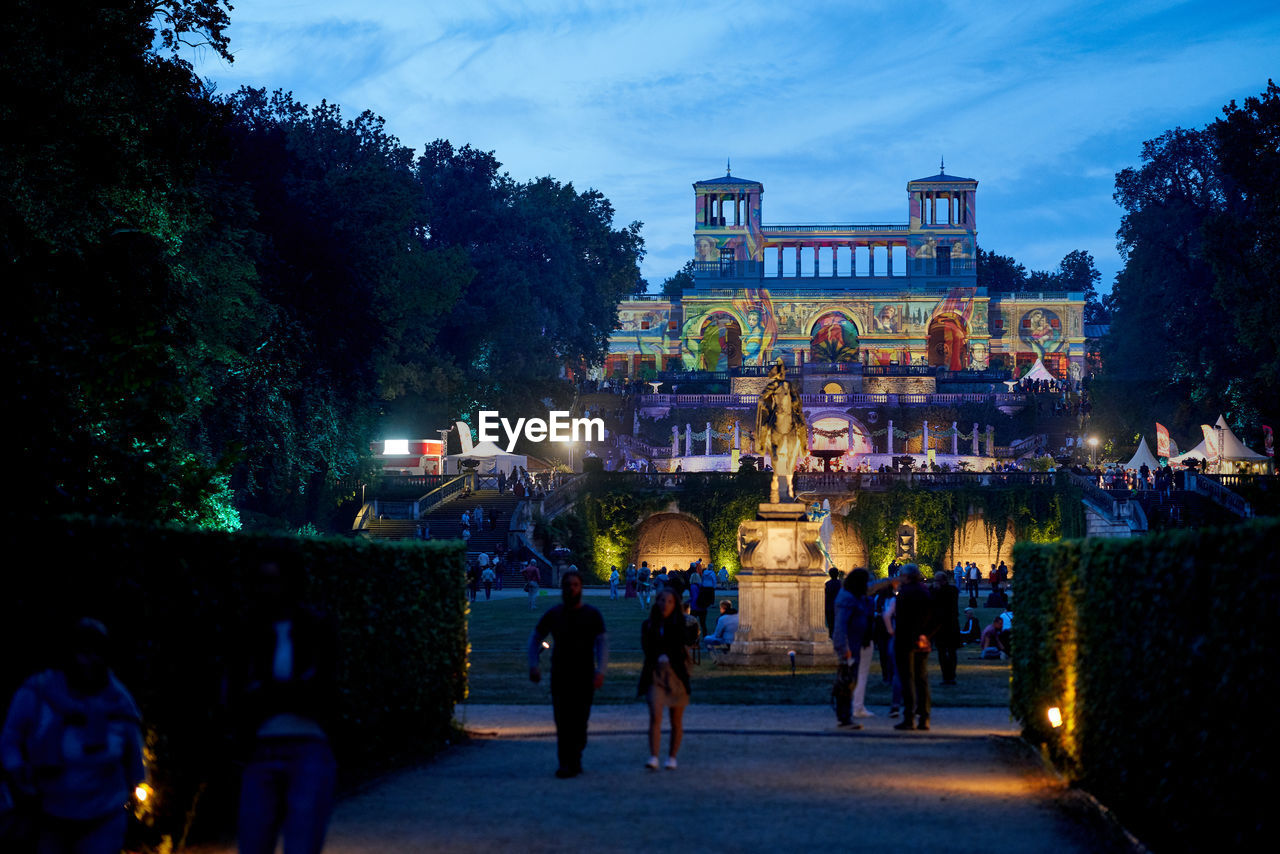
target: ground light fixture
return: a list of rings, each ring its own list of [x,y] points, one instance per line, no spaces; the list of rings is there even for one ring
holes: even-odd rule
[[[1059,707],[1050,707],[1047,711],[1047,716],[1051,726],[1056,729],[1062,726],[1062,716]]]

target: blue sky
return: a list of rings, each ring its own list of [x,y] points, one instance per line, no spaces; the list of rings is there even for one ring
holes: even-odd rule
[[[413,148],[439,137],[493,151],[516,180],[548,175],[601,191],[614,203],[619,224],[641,219],[648,250],[642,272],[655,285],[692,256],[692,182],[722,174],[728,156],[735,174],[765,183],[764,222],[906,222],[906,181],[934,174],[943,155],[949,173],[977,179],[979,243],[1036,269],[1053,269],[1064,254],[1079,247],[1094,253],[1106,288],[1120,266],[1114,237],[1121,213],[1111,199],[1115,171],[1138,162],[1142,142],[1173,126],[1203,126],[1228,102],[1262,92],[1268,77],[1280,77],[1280,4],[1269,2],[1026,3],[892,2],[577,3],[429,2],[425,0],[238,0],[230,33],[236,62],[230,65],[206,52],[194,57],[197,71],[226,92],[243,84],[290,90],[304,103],[337,102],[350,116],[366,108],[386,118],[389,130]]]

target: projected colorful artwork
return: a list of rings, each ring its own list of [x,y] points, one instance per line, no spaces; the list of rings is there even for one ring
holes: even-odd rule
[[[813,328],[810,350],[810,359],[815,362],[850,362],[858,359],[859,345],[858,331],[854,323],[845,315],[839,312],[829,312],[818,319]]]
[[[778,328],[769,291],[765,289],[750,289],[745,292],[745,298],[734,301],[734,306],[738,313],[746,318],[746,326],[742,333],[742,365],[763,365],[768,364],[778,336]]]
[[[952,372],[980,369],[1023,370],[1039,357],[1053,375],[1078,380],[1086,372],[1082,301],[1074,294],[998,293],[976,286],[975,180],[940,174],[907,182],[908,205],[903,224],[835,225],[821,214],[790,224],[764,224],[762,207],[763,185],[727,174],[695,183],[693,247],[695,282],[672,304],[649,298],[621,304],[618,327],[610,336],[609,365],[633,375],[678,364],[689,371],[730,371],[735,377],[712,377],[714,393],[725,386],[750,388],[761,369],[780,357],[790,366],[864,361],[869,365],[934,366]],[[954,378],[945,381],[990,384],[991,378]]]
[[[1058,315],[1053,311],[1046,308],[1036,308],[1024,313],[1019,325],[1019,337],[1025,343],[1042,359],[1048,354],[1056,352],[1061,348],[1063,342],[1062,325]]]
[[[703,319],[701,328],[698,353],[699,370],[722,371],[742,365],[742,332],[738,321],[729,313],[716,311],[709,314]]]
[[[903,330],[907,313],[907,306],[897,303],[878,304],[874,309],[873,322],[874,332],[888,334],[900,334]]]

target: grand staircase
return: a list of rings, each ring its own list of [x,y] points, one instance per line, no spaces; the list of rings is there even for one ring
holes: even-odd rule
[[[431,539],[461,539],[463,526],[460,518],[465,511],[472,516],[471,536],[468,542],[468,561],[474,563],[478,554],[483,551],[492,556],[497,552],[499,545],[505,545],[513,513],[520,500],[509,491],[500,494],[497,490],[479,490],[466,497],[458,497],[435,506],[423,518],[429,524]],[[492,516],[494,523],[493,529],[475,523],[474,519],[476,507],[482,507],[487,521]]]

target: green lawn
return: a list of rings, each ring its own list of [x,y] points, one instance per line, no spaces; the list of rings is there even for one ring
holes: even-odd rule
[[[537,686],[528,681],[526,651],[527,638],[541,613],[559,600],[549,592],[538,600],[538,610],[530,611],[524,598],[479,602],[470,613],[470,701],[478,703],[530,704],[548,701],[547,679]],[[788,669],[749,669],[717,666],[706,654],[692,670],[692,686],[695,702],[711,704],[820,704],[829,702],[834,669],[798,668],[794,677]],[[634,701],[642,658],[639,646],[639,627],[644,615],[635,600],[614,602],[606,598],[588,597],[587,602],[602,611],[610,635],[610,667],[604,688],[597,694],[596,703],[624,703]],[[956,686],[941,686],[936,654],[930,656],[930,675],[935,706],[1008,706],[1010,668],[1008,662],[976,660],[976,645],[960,649]],[[869,677],[867,696],[868,705],[888,705],[891,690],[881,683],[878,660]],[[997,615],[995,610],[977,609],[978,618],[987,624]],[[544,671],[549,667],[549,653],[542,654]],[[709,618],[709,629],[714,627],[714,618]]]

